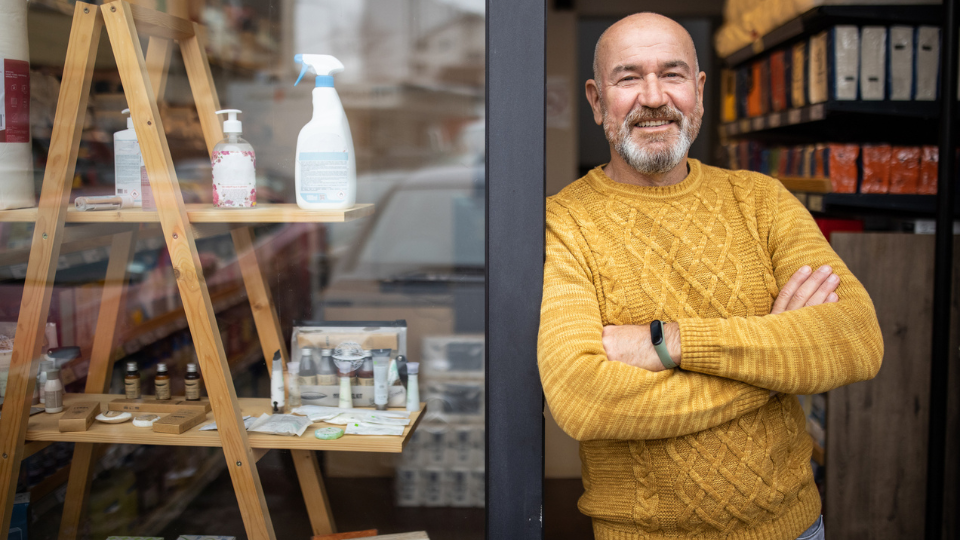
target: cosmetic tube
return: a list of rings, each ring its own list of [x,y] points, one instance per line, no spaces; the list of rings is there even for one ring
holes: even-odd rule
[[[408,362],[407,365],[408,378],[407,387],[407,404],[406,409],[409,411],[415,412],[420,410],[420,403],[418,379],[419,363],[415,362]]]
[[[388,392],[387,381],[390,357],[389,357],[390,349],[374,349],[373,354],[374,396],[375,406],[377,410],[386,410],[388,402]]]

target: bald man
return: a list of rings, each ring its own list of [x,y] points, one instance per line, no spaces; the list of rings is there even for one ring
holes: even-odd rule
[[[610,144],[610,162],[593,170],[547,201],[547,244],[538,361],[547,403],[561,428],[580,442],[584,491],[578,508],[592,518],[596,539],[677,538],[783,540],[823,538],[821,505],[810,467],[812,445],[797,395],[813,394],[876,376],[884,349],[873,305],[865,290],[827,243],[809,213],[776,179],[748,171],[731,171],[708,166],[686,156],[702,122],[705,73],[700,71],[692,38],[676,21],[645,12],[618,21],[603,34],[596,47],[593,79],[586,82],[586,96]]]

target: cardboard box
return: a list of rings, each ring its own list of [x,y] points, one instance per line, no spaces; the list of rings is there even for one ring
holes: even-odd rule
[[[891,145],[864,145],[862,148],[862,181],[860,191],[862,193],[888,193],[890,184]]]
[[[204,413],[212,411],[209,401],[204,398],[197,401],[188,401],[182,398],[176,398],[169,400],[156,400],[154,396],[145,396],[139,399],[133,399],[119,398],[112,401],[108,404],[108,410],[113,411],[119,411],[135,413],[143,412],[152,413],[170,413],[185,409],[202,409]]]
[[[889,193],[902,194],[917,194],[920,173],[921,153],[921,147],[909,147],[893,146],[892,150],[890,172],[890,182]]]
[[[938,164],[939,148],[936,146],[923,146],[921,160],[920,175],[917,192],[918,194],[933,195],[937,194],[938,178]]]
[[[87,402],[82,402],[71,405],[63,414],[58,422],[58,427],[60,432],[69,432],[86,431],[93,422],[101,410],[100,403],[96,401],[89,401]]]
[[[858,172],[857,160],[860,152],[860,147],[855,144],[830,144],[829,159],[829,175],[832,191],[839,193],[855,193],[857,188]]]
[[[178,410],[160,419],[153,424],[153,431],[160,433],[180,434],[205,421],[206,417],[206,412],[195,408]]]

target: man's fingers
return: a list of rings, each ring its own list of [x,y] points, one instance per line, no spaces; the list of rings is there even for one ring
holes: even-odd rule
[[[824,282],[832,274],[832,268],[828,265],[823,265],[810,275],[806,281],[799,287],[786,307],[786,311],[790,311],[805,306]]]
[[[827,277],[816,291],[805,304],[805,306],[816,306],[825,303],[830,294],[833,294],[836,289],[839,285],[839,276],[832,274]]]
[[[771,314],[778,314],[787,310],[787,307],[799,287],[807,280],[811,273],[812,269],[808,266],[804,266],[796,271],[780,291],[771,310]]]
[[[838,296],[835,292],[830,294],[827,298],[826,303],[834,303],[840,301]]]

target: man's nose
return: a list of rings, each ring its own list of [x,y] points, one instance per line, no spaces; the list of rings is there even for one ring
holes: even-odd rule
[[[666,104],[667,97],[664,91],[659,78],[655,73],[650,73],[643,79],[643,83],[637,97],[637,104],[651,108],[657,108]]]

